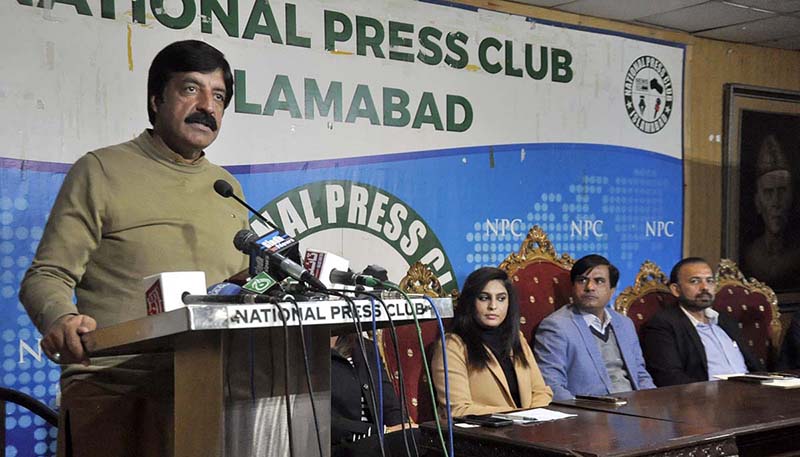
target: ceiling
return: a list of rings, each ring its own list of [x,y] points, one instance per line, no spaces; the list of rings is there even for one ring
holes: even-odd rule
[[[800,50],[800,0],[577,0],[512,0],[517,2],[577,14],[615,20],[638,25],[662,28],[686,32],[699,37],[794,50]]]

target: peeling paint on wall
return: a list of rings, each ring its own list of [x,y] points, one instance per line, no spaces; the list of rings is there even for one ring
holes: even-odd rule
[[[133,71],[134,67],[133,63],[132,46],[132,30],[130,25],[127,25],[127,45],[128,63],[128,67],[129,71]]]
[[[47,41],[45,44],[45,69],[50,71],[54,70],[55,66],[55,44],[51,41]]]

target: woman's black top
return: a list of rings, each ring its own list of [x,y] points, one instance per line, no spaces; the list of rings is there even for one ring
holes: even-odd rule
[[[510,352],[503,349],[503,335],[501,329],[496,328],[484,329],[481,333],[481,337],[483,341],[490,349],[499,362],[506,379],[514,403],[517,407],[521,407],[521,402],[520,398],[518,382],[514,366],[514,360],[511,356]]]

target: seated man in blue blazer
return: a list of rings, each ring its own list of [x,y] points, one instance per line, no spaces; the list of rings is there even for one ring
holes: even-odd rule
[[[539,326],[535,336],[534,353],[546,384],[552,388],[555,400],[571,399],[576,395],[605,395],[633,390],[655,388],[652,379],[646,370],[635,328],[630,319],[607,307],[616,287],[620,272],[604,257],[592,254],[579,259],[574,265],[570,274],[572,285],[573,304],[562,307],[543,320]]]

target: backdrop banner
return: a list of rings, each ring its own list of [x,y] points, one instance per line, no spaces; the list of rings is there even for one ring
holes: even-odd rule
[[[242,183],[248,201],[307,248],[330,251],[349,259],[355,271],[374,263],[388,268],[390,279],[398,282],[414,260],[428,264],[448,291],[458,288],[469,273],[480,266],[497,265],[518,248],[531,226],[540,225],[560,252],[576,257],[595,252],[606,256],[621,269],[620,290],[631,283],[646,258],[667,269],[681,256],[683,201],[682,150],[684,47],[680,45],[489,11],[406,0],[267,1],[261,0],[15,0],[6,5],[0,20],[0,51],[9,65],[0,82],[0,249],[4,385],[29,393],[56,407],[60,370],[41,354],[39,334],[18,301],[19,282],[31,261],[54,199],[69,166],[87,151],[129,140],[147,128],[146,74],[153,56],[169,42],[190,38],[207,41],[225,53],[234,70],[236,96],[227,110],[220,138],[208,149],[208,158],[230,170]],[[7,455],[51,455],[55,448],[55,433],[29,412],[10,405],[6,416]]]

